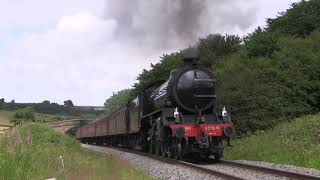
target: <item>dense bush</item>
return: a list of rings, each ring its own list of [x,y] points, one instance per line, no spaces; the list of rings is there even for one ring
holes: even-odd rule
[[[290,37],[280,38],[277,43],[279,48],[271,57],[261,57],[250,58],[246,49],[244,49],[218,64],[213,69],[220,83],[219,90],[220,93],[218,99],[219,104],[226,104],[230,106],[236,123],[240,132],[250,131],[254,131],[258,129],[264,129],[274,125],[280,119],[284,117],[294,117],[316,111],[319,111],[319,106],[320,100],[319,96],[320,92],[320,55],[318,51],[320,38],[320,31],[317,30],[309,36],[305,38],[296,38]]]

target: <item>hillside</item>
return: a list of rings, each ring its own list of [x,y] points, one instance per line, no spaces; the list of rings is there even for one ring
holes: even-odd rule
[[[90,106],[73,106],[73,104],[68,106],[64,105],[60,105],[56,103],[52,103],[49,101],[45,101],[41,103],[20,103],[4,102],[0,103],[0,112],[1,110],[8,111],[14,111],[28,107],[31,107],[35,113],[43,114],[47,114],[55,116],[70,116],[78,118],[95,118],[105,114],[104,108],[102,107]]]
[[[134,169],[131,165],[126,162],[121,161],[115,158],[98,155],[94,153],[83,150],[80,146],[79,142],[72,138],[58,133],[44,125],[32,123],[23,125],[22,128],[15,129],[15,132],[11,132],[9,137],[0,136],[0,155],[1,159],[0,164],[0,179],[44,179],[56,177],[58,179],[142,179],[150,179],[146,175]]]
[[[63,120],[76,119],[80,117],[76,116],[71,116],[55,115],[40,113],[34,113],[35,117],[35,122],[44,122],[42,123],[58,121]],[[0,130],[7,126],[8,125],[12,125],[12,123],[10,123],[10,119],[16,111],[14,111],[0,110]],[[84,118],[91,119],[88,117],[82,117]]]
[[[248,137],[239,139],[232,142],[233,147],[226,148],[225,157],[227,159],[236,159],[262,161],[281,164],[287,164],[300,166],[320,169],[320,115],[310,115],[295,119],[291,121],[281,123],[271,130],[257,132]]]

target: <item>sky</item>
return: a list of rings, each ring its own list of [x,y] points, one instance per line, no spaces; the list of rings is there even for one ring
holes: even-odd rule
[[[137,75],[145,68],[149,68],[151,63],[156,63],[161,55],[180,50],[194,44],[199,37],[203,37],[211,33],[236,34],[243,36],[251,32],[258,26],[265,26],[265,18],[276,17],[278,13],[287,9],[289,5],[297,0],[158,0],[54,0],[0,0],[0,98],[4,97],[7,102],[13,99],[17,102],[40,102],[47,100],[61,104],[66,100],[71,99],[75,105],[93,105],[102,106],[105,101],[112,93],[132,86],[136,80]]]

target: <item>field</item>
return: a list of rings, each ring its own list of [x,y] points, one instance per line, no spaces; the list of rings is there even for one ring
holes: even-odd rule
[[[0,110],[0,133],[9,128],[8,126],[7,128],[7,125],[11,125],[10,120],[10,118],[13,113],[14,112]]]
[[[0,125],[10,125],[10,117],[13,113],[12,111],[8,111],[0,110]]]
[[[55,177],[59,179],[75,179],[79,180],[86,179],[151,179],[143,173],[136,170],[129,164],[116,158],[104,156],[83,150],[78,142],[72,138],[58,133],[44,125],[34,123],[32,124],[27,124],[22,127],[15,130],[15,132],[11,132],[9,137],[1,137],[0,146],[0,179],[21,179],[45,179]]]
[[[310,115],[279,124],[278,126],[271,130],[265,131],[260,131],[248,137],[232,141],[233,147],[229,147],[226,149],[225,156],[226,159],[239,159],[261,161],[282,164],[287,164],[305,167],[320,169],[320,115]]]

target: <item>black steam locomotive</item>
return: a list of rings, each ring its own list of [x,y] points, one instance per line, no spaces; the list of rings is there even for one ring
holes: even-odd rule
[[[125,106],[106,117],[85,126],[79,129],[76,134],[77,138],[82,141],[87,143],[106,144],[127,147],[136,148],[160,155],[180,159],[187,155],[198,155],[204,157],[208,157],[212,154],[217,161],[221,158],[223,153],[223,139],[227,139],[234,135],[234,129],[226,110],[223,108],[222,113],[217,113],[216,105],[217,87],[217,83],[213,74],[206,68],[189,63],[189,65],[179,69],[175,69],[171,71],[169,79],[160,86],[147,88]]]

